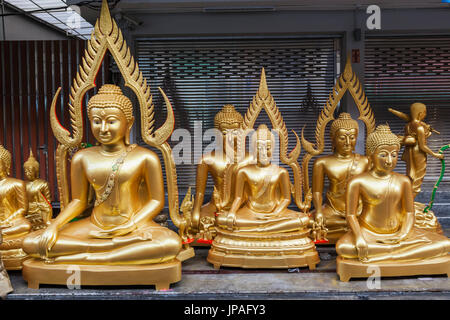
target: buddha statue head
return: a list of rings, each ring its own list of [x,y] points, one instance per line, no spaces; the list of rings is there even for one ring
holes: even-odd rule
[[[396,135],[392,133],[388,125],[379,125],[374,132],[368,135],[366,142],[367,154],[370,158],[371,165],[371,169],[383,173],[390,173],[396,166],[398,158],[398,153],[400,149],[400,140]]]
[[[265,124],[261,124],[253,135],[254,146],[256,147],[257,157],[257,161],[258,165],[266,166],[269,165],[272,158],[275,144],[275,138],[273,134]]]
[[[426,106],[425,104],[416,102],[418,103],[413,103],[410,107],[410,112],[412,120],[418,120],[420,121],[425,119],[427,113]]]
[[[10,174],[11,162],[11,153],[1,145],[0,146],[0,179],[6,178]]]
[[[337,153],[342,156],[349,155],[354,151],[358,134],[359,127],[357,121],[351,118],[350,114],[344,112],[339,115],[338,119],[334,120],[331,125],[330,130],[330,136],[331,138],[333,151]]]
[[[24,173],[27,180],[32,181],[33,181],[39,177],[39,170],[40,168],[39,163],[34,156],[32,151],[30,148],[30,153],[29,157],[25,163],[24,164]]]
[[[129,137],[132,126],[134,122],[133,109],[131,101],[123,93],[121,89],[117,86],[109,84],[105,84],[99,89],[98,93],[91,98],[88,103],[88,116],[90,120],[93,134],[99,143],[107,145],[108,144],[113,144],[123,139],[126,145],[130,145]]]
[[[215,116],[214,120],[214,124],[215,128],[221,132],[224,138],[223,143],[223,147],[227,146],[232,147],[230,151],[239,148],[241,142],[239,138],[242,136],[243,132],[242,128],[243,122],[243,118],[241,114],[237,111],[236,111],[234,106],[230,104],[226,104]],[[228,155],[231,159],[234,158],[234,155]]]

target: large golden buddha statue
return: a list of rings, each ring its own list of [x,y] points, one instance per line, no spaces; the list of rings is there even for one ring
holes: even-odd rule
[[[25,183],[21,180],[16,179],[9,176],[11,165],[11,156],[10,152],[0,145],[0,220],[1,232],[3,237],[3,241],[0,245],[0,254],[7,270],[20,270],[22,267],[22,262],[26,259],[27,255],[22,251],[22,242],[24,238],[31,230],[31,223],[24,217],[28,209],[28,204]]]
[[[154,110],[150,90],[130,52],[116,23],[110,16],[107,1],[103,0],[100,18],[96,24],[91,38],[88,42],[83,62],[72,86],[69,106],[73,134],[62,127],[56,116],[55,106],[60,89],[56,93],[50,110],[52,130],[59,142],[56,163],[62,210],[46,229],[34,232],[23,241],[24,250],[34,258],[24,262],[23,275],[29,286],[36,288],[40,283],[57,284],[66,284],[68,265],[77,265],[80,270],[80,285],[156,285],[156,289],[167,289],[169,285],[181,279],[181,261],[191,256],[188,245],[184,245],[186,221],[178,214],[178,192],[176,182],[176,172],[171,149],[167,142],[172,132],[174,124],[173,110],[167,97],[161,89],[167,108],[167,119],[161,127],[154,131]],[[84,93],[95,86],[94,80],[107,50],[112,54],[128,87],[135,93],[141,112],[141,132],[144,142],[161,151],[165,163],[168,193],[169,210],[173,223],[181,229],[180,235],[152,221],[164,207],[165,192],[162,166],[156,152],[130,143],[130,134],[134,121],[132,103],[116,85],[104,84],[88,102],[87,113],[92,132],[99,145],[76,151],[70,162],[70,181],[71,197],[66,193],[69,189],[66,166],[69,151],[79,147],[82,141],[83,125],[82,109]],[[92,188],[95,194],[95,203],[90,216],[75,221],[71,221],[89,209],[89,195]]]
[[[303,203],[300,196],[295,203],[300,207],[301,212],[288,209],[292,198],[296,186],[291,183],[289,172],[285,169],[272,162],[273,151],[275,147],[276,140],[274,135],[266,125],[260,125],[252,137],[254,149],[256,154],[254,163],[249,164],[237,170],[235,182],[235,192],[234,199],[229,210],[220,212],[216,220],[216,226],[217,234],[211,246],[207,260],[217,268],[221,266],[227,266],[249,268],[285,268],[307,266],[311,269],[320,261],[313,241],[308,237],[310,232],[309,226],[311,221],[305,212],[309,207],[308,199]],[[281,116],[268,90],[263,69],[260,87],[246,115],[244,123],[245,129],[252,128],[257,116],[263,107],[268,113],[274,128],[280,136],[281,144],[280,148],[281,160],[292,167],[294,172],[300,173],[296,160],[300,150],[296,147],[289,157],[282,154],[286,153],[287,131]],[[297,188],[301,184],[300,180],[295,180]],[[297,147],[299,141],[297,136]]]
[[[46,228],[50,223],[52,216],[51,195],[49,186],[47,181],[39,178],[39,170],[40,168],[39,163],[34,156],[30,148],[30,154],[28,159],[24,164],[24,171],[26,179],[26,187],[28,202],[28,212],[24,215],[30,222],[32,226],[32,231]]]
[[[225,105],[220,112],[217,113],[214,119],[215,128],[221,132],[223,139],[221,152],[213,151],[202,156],[197,166],[196,185],[196,191],[191,220],[192,220],[189,232],[196,235],[198,243],[207,243],[212,240],[202,238],[198,239],[200,234],[210,233],[209,238],[213,238],[214,234],[214,224],[217,212],[229,210],[233,201],[236,173],[239,168],[244,166],[251,161],[251,157],[245,153],[245,147],[240,144],[241,140],[243,120],[242,115],[236,111],[233,105]],[[207,182],[208,174],[210,174],[214,183],[214,192],[210,201],[202,206]]]
[[[428,231],[414,227],[415,214],[411,181],[407,176],[393,172],[397,162],[400,142],[397,136],[391,132],[387,125],[381,125],[367,137],[367,153],[370,158],[370,170],[354,177],[349,181],[346,194],[346,205],[347,219],[351,230],[336,243],[336,250],[339,256],[337,260],[337,271],[342,281],[347,281],[352,277],[368,277],[368,266],[375,266],[380,268],[379,276],[397,276],[425,274],[445,274],[450,275],[450,240],[444,236]],[[358,208],[362,200],[362,210],[360,214]]]
[[[313,171],[313,204],[316,209],[312,212],[319,224],[324,224],[328,230],[327,237],[330,243],[335,243],[348,229],[345,212],[345,192],[349,179],[354,176],[367,170],[368,166],[368,158],[354,152],[359,129],[357,121],[353,120],[349,113],[341,113],[338,118],[332,122],[330,129],[330,134],[333,150],[333,154],[320,157],[314,162]],[[326,195],[326,200],[323,204],[323,199],[324,183],[325,177],[328,178],[329,186]]]
[[[432,129],[429,125],[424,122],[427,114],[426,104],[421,103],[413,103],[410,107],[410,116],[404,113],[390,108],[388,110],[400,118],[407,122],[405,127],[404,136],[400,136],[401,143],[404,147],[404,151],[401,159],[406,162],[406,174],[411,179],[414,198],[421,192],[421,186],[426,174],[427,156],[430,155],[438,159],[444,159],[444,154],[432,151],[427,143],[427,139],[431,136],[432,132],[438,132]],[[426,205],[419,202],[415,202],[416,222],[416,226],[428,230],[442,233],[441,227],[437,219],[432,211],[424,212]]]

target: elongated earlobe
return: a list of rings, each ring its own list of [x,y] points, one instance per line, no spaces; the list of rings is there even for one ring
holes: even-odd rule
[[[134,123],[134,117],[131,119],[130,119],[127,130],[126,129],[125,142],[126,145],[130,145],[130,136],[132,127]]]

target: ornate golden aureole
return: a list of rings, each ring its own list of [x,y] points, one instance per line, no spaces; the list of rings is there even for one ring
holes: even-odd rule
[[[6,269],[9,270],[18,270],[22,269],[22,262],[28,257],[22,249],[22,244],[24,237],[31,231],[31,224],[25,217],[28,207],[27,195],[24,181],[9,177],[11,165],[11,153],[0,144],[0,220],[1,232],[3,237],[3,241],[0,245],[0,254]]]
[[[250,163],[252,159],[245,151],[245,146],[241,145],[243,130],[243,123],[244,119],[240,113],[236,111],[233,105],[226,105],[215,115],[214,122],[215,127],[222,135],[222,148],[203,155],[197,165],[196,184],[196,192],[191,214],[191,223],[188,231],[196,241],[192,244],[201,245],[206,245],[211,243],[215,235],[215,227],[214,229],[216,215],[220,212],[229,210],[233,201],[236,173],[238,169]],[[210,201],[203,205],[208,174],[210,174],[214,183],[214,191]]]
[[[410,107],[410,115],[401,112],[390,108],[388,110],[400,118],[407,122],[405,127],[404,136],[400,136],[402,145],[404,146],[404,151],[401,159],[406,162],[406,175],[409,176],[412,182],[413,194],[415,198],[421,191],[421,186],[426,173],[427,157],[428,154],[439,159],[443,159],[444,155],[437,152],[433,152],[427,144],[427,140],[431,135],[433,131],[439,133],[423,121],[426,117],[427,111],[425,104],[421,103],[413,103]],[[442,229],[437,219],[432,211],[424,212],[426,205],[419,202],[414,202],[415,208],[416,221],[415,226],[423,229],[437,232],[442,234]]]
[[[217,234],[212,243],[207,259],[216,268],[227,266],[247,268],[285,268],[307,266],[311,269],[320,261],[314,243],[308,236],[310,232],[310,220],[306,212],[309,208],[311,200],[309,194],[303,202],[302,195],[301,169],[297,161],[301,149],[299,140],[297,136],[297,144],[291,153],[287,154],[288,133],[285,124],[272,96],[268,89],[263,68],[259,88],[246,114],[243,127],[245,131],[242,137],[244,146],[247,133],[252,130],[257,117],[262,109],[266,111],[271,121],[274,130],[279,135],[280,149],[280,160],[291,168],[294,174],[294,185],[291,184],[289,173],[286,169],[271,162],[273,149],[276,141],[272,132],[264,125],[260,125],[253,135],[253,145],[256,151],[256,157],[254,162],[238,169],[236,173],[234,199],[229,210],[220,212],[216,219],[216,228]],[[288,207],[293,193],[295,201],[301,212],[290,210]]]
[[[67,284],[67,269],[76,264],[80,268],[80,285],[144,285],[155,284],[157,289],[167,289],[169,285],[181,279],[181,261],[193,256],[193,249],[182,243],[186,238],[186,220],[179,214],[176,172],[171,148],[166,141],[171,135],[174,125],[174,116],[169,100],[161,89],[167,108],[167,120],[158,130],[154,130],[154,108],[149,87],[133,58],[116,23],[110,16],[107,2],[103,0],[101,11],[85,53],[82,64],[72,85],[69,108],[73,132],[73,136],[59,124],[55,111],[59,88],[51,105],[51,124],[55,136],[60,143],[57,150],[57,170],[62,210],[45,231],[41,230],[30,234],[24,241],[24,250],[34,257],[24,263],[23,275],[30,287],[38,287],[40,283],[55,284]],[[180,235],[152,221],[164,207],[164,187],[162,167],[158,157],[153,151],[129,143],[129,135],[134,121],[132,103],[116,85],[104,85],[88,102],[88,112],[92,133],[100,145],[79,150],[72,158],[70,171],[71,199],[68,193],[69,188],[66,165],[69,151],[80,146],[83,132],[82,103],[85,93],[95,86],[94,80],[107,50],[111,53],[125,80],[125,85],[133,91],[140,105],[142,138],[149,145],[161,151],[165,163],[168,192],[169,210],[173,223],[180,228]],[[88,209],[90,187],[95,191],[95,204],[89,217],[69,222]],[[144,186],[147,192],[140,190]]]
[[[372,275],[374,268],[378,268],[377,275],[382,276],[396,276],[442,274],[450,275],[450,240],[444,236],[415,227],[414,200],[411,183],[407,176],[393,172],[396,165],[400,144],[398,137],[392,133],[387,125],[381,125],[367,137],[367,153],[370,159],[370,170],[354,177],[348,182],[346,197],[346,212],[350,231],[341,238],[336,245],[336,250],[338,254],[337,265],[337,272],[342,281],[347,281],[351,278],[358,277],[368,277]],[[359,200],[362,202],[362,211],[358,213]]]
[[[39,163],[34,156],[30,148],[30,154],[28,159],[24,164],[24,171],[26,179],[26,187],[28,202],[28,211],[25,216],[31,224],[33,231],[46,228],[50,224],[52,216],[51,195],[48,182],[39,178],[39,172],[40,168]]]
[[[312,212],[318,225],[323,225],[327,230],[328,243],[334,243],[349,230],[345,216],[345,191],[348,181],[351,177],[368,169],[368,157],[354,153],[359,128],[357,121],[352,119],[349,113],[341,113],[338,119],[334,119],[333,115],[339,102],[347,91],[350,93],[360,113],[359,119],[363,121],[366,127],[366,134],[371,133],[375,127],[374,115],[359,80],[351,67],[350,59],[348,58],[344,71],[340,76],[318,118],[315,131],[316,142],[315,146],[304,138],[302,130],[302,144],[307,153],[303,158],[302,164],[304,172],[304,190],[309,189],[309,180],[308,165],[310,160],[324,151],[325,141],[325,130],[328,123],[332,121],[330,129],[330,136],[334,152],[330,155],[320,157],[314,162],[312,176],[313,203],[315,208]],[[325,177],[329,182],[329,187],[326,193],[325,203],[323,200],[324,186]]]

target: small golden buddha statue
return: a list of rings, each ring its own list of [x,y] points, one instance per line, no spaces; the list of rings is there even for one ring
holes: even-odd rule
[[[20,270],[22,267],[22,262],[27,257],[22,248],[22,242],[24,238],[31,230],[31,224],[24,216],[28,209],[28,204],[25,183],[21,180],[9,177],[11,165],[11,154],[4,147],[0,145],[0,225],[2,229],[3,241],[0,245],[0,252],[4,263],[7,270]]]
[[[351,230],[336,243],[336,250],[339,256],[337,260],[337,271],[343,281],[347,281],[352,277],[368,277],[368,266],[376,266],[380,268],[381,276],[394,276],[427,274],[450,274],[450,240],[444,236],[428,231],[414,227],[414,206],[411,182],[408,177],[393,171],[397,163],[400,141],[398,137],[392,133],[388,125],[381,125],[367,137],[367,153],[370,158],[370,170],[354,177],[349,181],[346,194],[346,205],[347,219]],[[362,201],[362,212],[358,214],[359,201]]]
[[[289,172],[285,169],[271,162],[273,149],[275,145],[275,138],[266,125],[260,125],[253,137],[257,152],[256,163],[240,168],[237,173],[234,200],[228,212],[221,212],[216,219],[217,233],[208,256],[208,261],[216,267],[225,266],[235,266],[247,268],[257,267],[270,268],[284,268],[304,266],[309,266],[312,270],[319,261],[313,241],[308,237],[310,220],[306,213],[298,212],[288,209],[291,199],[291,186]]]
[[[404,136],[399,136],[402,144],[405,148],[401,159],[406,162],[406,174],[411,178],[414,198],[421,192],[421,186],[426,174],[427,156],[430,155],[438,159],[444,159],[444,154],[432,151],[428,145],[427,140],[433,132],[439,133],[423,121],[427,114],[426,104],[421,103],[413,103],[410,107],[410,115],[401,112],[390,108],[388,110],[395,115],[407,122],[405,129]],[[419,202],[415,202],[416,222],[416,226],[427,230],[436,231],[442,234],[442,229],[433,212],[424,212],[426,205]]]
[[[221,131],[223,138],[223,150],[218,155],[215,150],[202,156],[197,166],[196,185],[196,193],[193,206],[190,233],[197,234],[196,239],[200,234],[204,235],[199,240],[206,242],[214,237],[214,223],[217,213],[223,210],[228,212],[233,201],[235,183],[236,173],[239,168],[244,166],[251,161],[251,157],[247,153],[242,157],[240,144],[241,140],[243,119],[242,115],[236,111],[233,105],[225,105],[220,112],[217,113],[214,119],[215,128]],[[208,175],[209,172],[214,182],[214,192],[210,202],[202,205],[204,198]],[[232,151],[233,155],[229,155],[230,151]]]
[[[51,194],[48,182],[39,178],[39,171],[40,167],[38,162],[33,155],[31,148],[28,160],[24,164],[24,171],[26,179],[27,179],[26,186],[28,201],[28,212],[24,215],[30,222],[32,226],[32,231],[33,231],[45,228],[49,225],[52,217]]]
[[[1,257],[0,258],[0,298],[4,299],[8,293],[12,292],[13,290],[9,277]],[[2,236],[0,232],[0,245],[2,242]]]
[[[330,135],[332,142],[333,154],[320,157],[314,162],[313,169],[313,202],[315,209],[312,213],[315,217],[316,221],[319,225],[323,223],[328,230],[327,236],[330,243],[335,243],[348,229],[345,212],[345,191],[350,178],[367,170],[368,166],[368,157],[354,153],[359,128],[357,121],[353,120],[349,113],[341,113],[337,119],[333,121],[330,130]],[[326,200],[323,205],[323,193],[325,176],[329,181],[329,185],[326,195]]]
[[[33,257],[45,259],[49,263],[91,264],[98,265],[136,265],[161,263],[175,259],[181,247],[181,241],[176,233],[153,222],[153,218],[164,208],[164,186],[161,166],[158,156],[152,151],[129,143],[129,134],[134,121],[131,101],[124,95],[119,87],[112,85],[105,85],[88,101],[88,114],[93,134],[100,145],[78,151],[73,157],[71,163],[71,175],[72,199],[68,206],[53,220],[46,230],[34,232],[24,240],[24,250]],[[80,215],[87,207],[89,186],[93,187],[96,197],[95,206],[90,217],[68,223],[74,218]],[[145,202],[138,194],[141,181],[145,182],[149,196]]]

